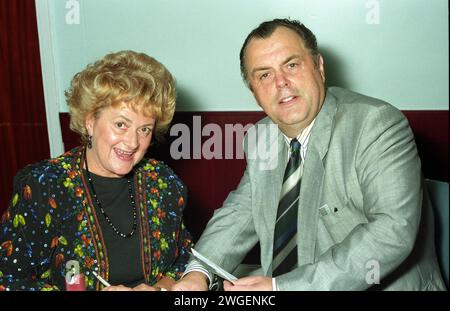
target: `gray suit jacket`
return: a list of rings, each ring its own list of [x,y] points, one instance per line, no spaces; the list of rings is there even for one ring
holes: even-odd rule
[[[435,256],[433,217],[428,198],[424,196],[420,162],[412,132],[405,117],[398,110],[387,103],[339,88],[328,88],[324,104],[315,121],[307,148],[301,185],[298,219],[298,267],[292,271],[276,278],[279,290],[353,290],[376,289],[409,290],[445,289]],[[237,189],[231,192],[221,208],[216,210],[195,248],[228,271],[233,271],[253,246],[260,240],[262,273],[270,277],[275,220],[283,175],[287,160],[287,145],[278,129],[273,132],[273,122],[265,117],[245,137],[247,164],[246,170]],[[262,144],[271,152],[269,156],[263,152]]]

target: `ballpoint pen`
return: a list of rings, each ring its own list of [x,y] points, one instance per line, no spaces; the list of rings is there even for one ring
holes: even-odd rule
[[[104,285],[108,287],[109,286],[111,286],[111,284],[110,284],[104,279],[100,276],[94,271],[92,271],[93,275]]]
[[[109,286],[111,286],[111,284],[110,284],[104,279],[100,276],[94,271],[92,271],[93,275],[104,285],[108,287]],[[159,288],[160,291],[167,291],[167,289],[163,288]]]

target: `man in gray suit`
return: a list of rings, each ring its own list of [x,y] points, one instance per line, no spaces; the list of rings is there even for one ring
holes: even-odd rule
[[[295,20],[277,19],[263,23],[250,33],[243,45],[240,56],[243,77],[259,104],[268,116],[255,125],[255,130],[245,137],[247,166],[238,188],[230,194],[220,209],[216,210],[197,244],[195,249],[228,271],[233,271],[256,243],[260,242],[261,275],[244,277],[233,283],[224,281],[224,290],[361,290],[370,289],[411,290],[433,290],[446,289],[438,268],[434,247],[433,215],[423,185],[420,163],[412,132],[405,117],[396,108],[382,101],[339,88],[325,88],[324,60],[318,51],[314,34],[302,24]],[[212,274],[199,262],[192,260],[183,277],[172,290],[207,290]],[[271,149],[271,157],[259,157],[256,146],[263,144]],[[275,135],[268,135],[272,124],[277,126]]]

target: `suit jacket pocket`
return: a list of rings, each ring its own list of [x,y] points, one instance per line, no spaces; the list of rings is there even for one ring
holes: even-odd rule
[[[363,223],[368,223],[362,211],[352,206],[348,203],[339,206],[335,204],[325,204],[319,208],[319,226],[323,226],[318,230],[323,233],[318,237],[320,243],[321,236],[326,240],[332,240],[334,244],[342,242],[351,232],[354,228]]]

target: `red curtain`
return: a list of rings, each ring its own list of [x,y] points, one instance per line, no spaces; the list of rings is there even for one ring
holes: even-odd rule
[[[0,213],[5,209],[11,196],[13,179],[18,170],[28,164],[49,157],[49,148],[45,112],[40,60],[35,6],[35,2],[31,0],[21,1],[2,1],[0,3],[0,145],[1,150],[0,173]]]

